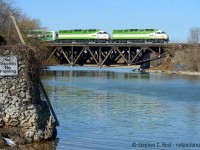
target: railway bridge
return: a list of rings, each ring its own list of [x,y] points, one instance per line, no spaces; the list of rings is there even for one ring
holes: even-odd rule
[[[61,64],[64,64],[72,66],[79,65],[79,66],[88,65],[95,65],[99,67],[105,66],[118,65],[129,65],[127,66],[136,65],[141,65],[147,68],[151,67],[150,66],[150,62],[157,59],[163,58],[165,53],[165,50],[173,47],[179,47],[188,46],[188,44],[172,43],[137,43],[48,43],[48,46],[52,49],[52,53],[51,54],[47,60],[48,61],[50,57],[54,56],[53,55],[57,57]]]

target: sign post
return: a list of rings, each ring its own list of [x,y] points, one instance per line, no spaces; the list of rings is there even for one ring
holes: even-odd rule
[[[18,64],[17,57],[15,56],[11,56],[7,57],[0,57],[0,76],[14,76],[18,75]]]

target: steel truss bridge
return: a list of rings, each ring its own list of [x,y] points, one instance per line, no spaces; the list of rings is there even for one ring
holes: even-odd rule
[[[81,43],[48,43],[48,46],[52,49],[52,53],[51,54],[47,60],[48,61],[50,57],[54,56],[53,55],[57,57],[57,58],[61,64],[66,64],[71,66],[80,65],[78,66],[89,65],[95,65],[99,67],[105,66],[118,65],[129,65],[127,66],[136,65],[142,65],[146,67],[150,67],[150,61],[151,61],[162,58],[166,48],[183,46],[187,46],[187,44],[169,44],[163,43],[165,44],[149,43],[137,43],[139,44],[131,43],[132,44],[126,43],[89,43],[85,44]]]

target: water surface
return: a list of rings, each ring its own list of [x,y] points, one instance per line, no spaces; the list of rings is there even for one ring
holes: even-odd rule
[[[144,149],[181,149],[183,144],[191,143],[200,144],[200,78],[197,76],[185,76],[160,74],[138,73],[132,72],[132,69],[113,69],[85,68],[67,67],[65,68],[54,67],[42,73],[42,81],[48,94],[57,116],[60,123],[60,127],[58,127],[58,138],[55,149],[60,150],[68,149],[71,150],[84,150],[89,149],[94,150],[98,149],[105,150]]]

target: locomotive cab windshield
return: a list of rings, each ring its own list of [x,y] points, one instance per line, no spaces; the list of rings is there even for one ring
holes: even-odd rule
[[[109,33],[102,31],[100,31],[96,34],[106,34],[107,35]]]
[[[163,31],[158,31],[156,32],[154,33],[156,34],[167,34]]]

